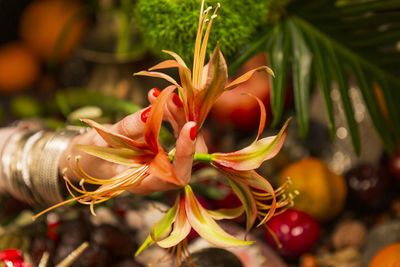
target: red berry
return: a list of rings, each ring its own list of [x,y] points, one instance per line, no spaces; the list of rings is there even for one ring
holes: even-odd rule
[[[22,261],[23,259],[22,253],[20,250],[16,249],[7,249],[0,252],[0,260],[3,261],[5,260],[10,261]]]
[[[275,216],[268,221],[267,225],[282,245],[282,247],[278,249],[278,245],[267,229],[265,232],[265,238],[268,243],[283,255],[289,258],[295,258],[311,250],[317,242],[320,236],[321,228],[317,220],[309,215],[299,210],[290,209],[276,216]]]

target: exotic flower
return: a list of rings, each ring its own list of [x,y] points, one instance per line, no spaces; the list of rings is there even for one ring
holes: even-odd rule
[[[173,91],[177,88],[183,104],[186,121],[193,121],[197,123],[197,131],[201,128],[212,106],[216,100],[225,90],[229,90],[246,81],[257,71],[264,71],[273,75],[272,71],[267,66],[261,66],[246,73],[228,84],[227,69],[226,63],[218,45],[213,52],[207,65],[204,65],[207,44],[212,24],[219,6],[215,9],[213,14],[209,17],[211,8],[204,9],[204,1],[202,1],[197,35],[196,39],[193,70],[191,71],[177,54],[166,50],[175,60],[165,60],[147,71],[142,71],[135,74],[163,78],[173,84],[163,90],[152,105],[143,133],[144,141],[137,141],[122,135],[114,133],[102,126],[90,120],[82,120],[91,125],[111,147],[79,146],[81,150],[111,162],[127,166],[125,171],[109,179],[104,180],[91,177],[81,168],[78,157],[76,161],[76,169],[70,166],[76,176],[81,178],[80,188],[73,185],[67,176],[63,176],[72,198],[50,208],[54,208],[73,201],[89,205],[94,214],[93,205],[105,201],[139,185],[147,176],[152,175],[170,183],[180,186],[175,204],[158,223],[154,225],[149,236],[136,253],[138,254],[153,243],[177,253],[177,265],[180,265],[182,258],[187,261],[186,238],[192,228],[201,236],[212,244],[221,247],[229,247],[249,245],[254,242],[240,240],[226,233],[214,220],[234,218],[246,211],[248,232],[258,218],[261,226],[276,213],[284,209],[292,203],[293,195],[286,193],[287,183],[275,191],[267,179],[254,172],[263,162],[275,156],[282,147],[286,134],[288,121],[277,135],[259,139],[264,129],[266,118],[265,108],[261,100],[253,96],[259,104],[261,117],[257,136],[254,142],[247,147],[231,153],[195,154],[193,160],[208,163],[226,176],[233,190],[244,205],[238,208],[213,211],[203,208],[194,195],[190,186],[182,181],[189,181],[188,177],[177,177],[171,163],[174,159],[174,150],[168,155],[158,143],[158,138],[165,106]],[[181,86],[171,77],[163,73],[154,71],[169,68],[178,68],[181,82]],[[85,183],[100,185],[95,191],[86,191]],[[81,195],[77,196],[72,192],[71,188]],[[37,215],[41,215],[49,209]]]
[[[272,158],[279,152],[284,142],[287,133],[287,129],[290,119],[287,121],[277,135],[263,138],[259,140],[259,138],[264,129],[266,117],[266,113],[264,105],[257,97],[253,96],[258,102],[260,109],[260,122],[257,136],[253,143],[242,149],[234,152],[226,153],[214,153],[209,156],[209,160],[210,164],[227,177],[230,184],[233,190],[239,198],[245,209],[247,217],[247,224],[246,229],[249,231],[258,217],[261,221],[258,226],[262,225],[273,216],[276,210],[284,208],[291,204],[293,197],[291,194],[287,199],[285,192],[287,185],[283,185],[282,187],[275,191],[268,181],[253,170],[258,168],[263,162]],[[280,196],[279,202],[275,199]]]
[[[244,212],[242,207],[231,209],[224,209],[213,211],[203,208],[196,198],[188,184],[179,194],[173,207],[168,210],[161,220],[152,227],[151,233],[136,253],[136,255],[140,254],[147,247],[155,243],[159,246],[164,248],[168,248],[172,254],[177,252],[177,265],[180,265],[182,254],[184,260],[187,260],[186,253],[188,256],[186,245],[186,238],[190,232],[192,227],[199,235],[212,244],[219,247],[231,247],[247,245],[254,243],[254,241],[245,241],[238,239],[227,233],[214,221],[216,220],[236,218]]]
[[[175,60],[166,60],[149,69],[149,71],[142,71],[134,74],[161,78],[166,80],[178,87],[179,94],[183,101],[187,121],[195,121],[200,129],[204,122],[212,106],[220,95],[225,91],[233,89],[240,84],[249,80],[255,72],[264,71],[273,75],[272,70],[266,66],[261,66],[246,73],[228,84],[227,66],[218,44],[213,52],[207,65],[204,65],[208,40],[213,20],[217,17],[216,12],[219,8],[219,4],[209,19],[209,14],[212,8],[210,7],[204,10],[204,1],[202,1],[198,29],[195,44],[193,67],[193,71],[190,70],[180,56],[173,52],[169,51],[163,51],[172,56]],[[166,68],[178,68],[181,84],[180,85],[171,77],[163,73],[152,70],[168,69]]]
[[[73,201],[77,201],[83,204],[90,205],[92,213],[94,214],[94,204],[101,203],[126,191],[137,186],[147,177],[151,174],[163,180],[184,187],[184,183],[176,176],[169,158],[163,148],[159,145],[158,138],[166,102],[176,88],[172,85],[163,90],[151,107],[150,112],[146,121],[144,131],[144,142],[136,141],[130,138],[113,132],[99,124],[90,120],[81,120],[94,128],[103,139],[107,142],[110,147],[106,147],[82,145],[78,145],[79,148],[87,153],[111,162],[128,166],[127,170],[109,179],[101,179],[95,178],[86,173],[81,167],[79,163],[79,157],[75,158],[76,164],[76,169],[70,164],[71,169],[77,177],[81,179],[80,184],[80,188],[76,187],[65,174],[64,177],[67,188],[72,198],[51,207],[33,217],[36,218],[52,209]],[[84,185],[85,183],[99,185],[97,189],[93,191],[87,191]],[[76,196],[71,189],[72,188],[81,195]]]

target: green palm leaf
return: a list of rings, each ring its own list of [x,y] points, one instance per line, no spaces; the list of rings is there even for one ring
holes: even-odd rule
[[[372,121],[387,151],[393,152],[393,140],[400,141],[400,108],[397,104],[400,100],[400,65],[400,52],[397,47],[400,39],[400,0],[388,0],[384,1],[376,0],[341,1],[333,0],[305,1],[295,0],[283,9],[280,5],[279,15],[273,14],[274,10],[270,10],[270,17],[276,19],[265,27],[274,29],[263,36],[257,36],[258,40],[265,40],[265,46],[264,51],[268,53],[271,66],[278,78],[282,74],[282,80],[273,80],[272,85],[273,91],[271,95],[272,108],[276,126],[282,115],[282,111],[286,77],[284,71],[293,70],[294,91],[297,117],[301,134],[306,135],[309,117],[308,110],[311,77],[315,77],[318,84],[322,91],[326,106],[331,138],[335,136],[335,129],[333,107],[330,93],[332,82],[336,83],[340,92],[342,104],[355,151],[359,154],[360,148],[360,140],[357,123],[354,117],[354,112],[349,93],[350,86],[347,80],[349,76],[355,76]],[[379,84],[384,96],[388,114],[387,121],[377,102],[373,83]],[[284,50],[287,55],[281,56],[283,44],[291,49]],[[275,7],[273,1],[270,7]],[[260,46],[259,42],[252,43]]]

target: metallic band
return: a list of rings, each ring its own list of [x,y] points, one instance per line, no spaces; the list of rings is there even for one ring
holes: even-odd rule
[[[59,162],[63,152],[67,147],[72,138],[80,133],[79,131],[67,129],[62,131],[54,133],[43,145],[35,148],[35,158],[32,163],[31,174],[32,190],[34,193],[35,200],[41,204],[46,206],[50,205],[54,205],[64,200],[63,199],[62,187],[60,187],[59,166]]]
[[[29,138],[34,132],[27,130],[21,130],[13,134],[13,135],[8,141],[6,146],[4,147],[2,157],[2,166],[3,174],[6,190],[15,197],[20,200],[32,204],[32,198],[29,199],[30,191],[29,184],[25,184],[22,178],[21,174],[23,166],[21,159],[23,155],[23,148],[26,142]]]
[[[77,127],[69,127],[62,131],[53,132],[44,130],[37,130],[19,129],[9,139],[3,150],[1,160],[3,175],[5,189],[16,198],[30,204],[38,203],[44,206],[48,206],[56,204],[63,201],[63,187],[60,186],[59,165],[60,158],[73,137],[85,131],[85,128]]]

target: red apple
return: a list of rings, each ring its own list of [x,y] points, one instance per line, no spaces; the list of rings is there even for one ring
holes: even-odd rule
[[[278,215],[273,217],[268,221],[267,225],[282,245],[282,247],[278,249],[278,245],[268,230],[265,230],[265,238],[268,244],[277,250],[283,255],[289,258],[295,258],[311,250],[315,246],[319,239],[321,231],[320,225],[316,219],[302,211],[291,209],[288,210]]]

